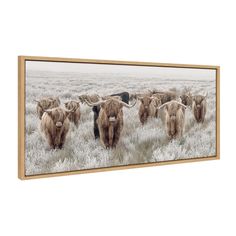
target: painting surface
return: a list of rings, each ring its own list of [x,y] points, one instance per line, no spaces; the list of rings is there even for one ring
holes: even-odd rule
[[[195,69],[113,65],[49,62],[26,61],[26,107],[25,111],[26,139],[25,163],[26,175],[31,175],[60,172],[135,164],[214,156],[216,155],[216,69]],[[116,93],[127,92],[131,94],[144,94],[151,90],[175,92],[178,96],[189,91],[192,96],[199,95],[207,95],[206,102],[207,106],[204,122],[198,123],[195,118],[191,106],[185,109],[184,131],[181,138],[170,139],[166,133],[164,117],[160,110],[158,117],[149,117],[146,123],[142,125],[138,115],[141,102],[137,99],[135,106],[130,109],[123,108],[123,126],[118,143],[115,148],[104,148],[99,139],[95,139],[93,130],[94,114],[91,108],[85,103],[80,103],[80,119],[77,127],[71,122],[65,142],[62,148],[51,149],[40,130],[40,120],[37,114],[35,101],[47,97],[59,97],[61,106],[64,110],[64,103],[72,100],[79,101],[78,96],[83,95],[97,94],[101,97]]]

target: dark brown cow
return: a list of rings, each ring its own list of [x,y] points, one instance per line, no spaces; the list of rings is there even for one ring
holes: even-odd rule
[[[80,111],[80,102],[78,101],[71,101],[64,103],[66,108],[69,110],[75,110],[75,112],[69,114],[68,118],[71,122],[75,124],[76,127],[78,127],[81,114]]]
[[[41,131],[44,135],[44,136],[50,147],[50,148],[54,149],[57,148],[61,149],[63,146],[65,142],[66,136],[69,130],[69,125],[70,125],[68,117],[74,110],[66,110],[62,108],[59,107],[50,109],[44,111],[41,121],[41,126],[40,124]]]
[[[177,101],[172,100],[172,101],[166,103],[160,106],[159,109],[160,109],[164,108],[165,116],[165,121],[164,119],[166,132],[167,135],[170,139],[183,137],[182,136],[184,131],[185,119],[185,114],[184,110],[186,109],[186,106],[181,103]]]
[[[99,131],[100,135],[100,140],[102,144],[105,148],[112,148],[116,147],[117,143],[118,143],[123,126],[123,109],[121,108],[125,107],[130,108],[134,106],[136,102],[134,104],[130,105],[124,102],[119,99],[114,98],[110,98],[107,100],[103,100],[96,103],[89,103],[87,100],[86,102],[88,105],[93,107],[95,106],[99,106],[101,107],[97,121]]]
[[[60,101],[58,97],[46,97],[48,98],[44,98],[38,101],[39,100],[35,100],[37,103],[37,108],[36,106],[37,112],[39,119],[41,119],[43,114],[45,110],[57,107],[61,106],[60,105]]]
[[[192,102],[193,100],[192,107],[193,113],[195,118],[198,123],[203,123],[205,119],[206,111],[206,106],[207,106],[206,102],[207,94],[205,96],[201,95],[199,95],[193,96]]]

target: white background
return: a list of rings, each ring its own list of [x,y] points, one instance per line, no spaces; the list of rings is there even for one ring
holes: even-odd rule
[[[234,1],[227,0],[221,1],[200,0],[196,1],[183,0],[175,1],[133,1],[129,0],[121,1],[68,1],[9,1],[0,2],[0,34],[1,102],[1,124],[0,205],[0,235],[131,235],[192,235],[225,235],[230,236],[236,235],[235,221],[236,217],[236,204],[235,183],[236,177],[235,120],[235,58],[236,48],[235,25],[236,19]],[[195,163],[81,175],[24,181],[17,180],[17,55],[57,56],[61,57],[126,60],[221,65],[221,160]]]

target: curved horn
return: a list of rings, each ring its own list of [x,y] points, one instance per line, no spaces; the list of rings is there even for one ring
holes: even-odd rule
[[[162,108],[171,103],[171,101],[169,102],[167,102],[163,104],[157,108],[158,110]]]
[[[177,101],[175,101],[176,103],[180,105],[186,109],[188,107],[183,104]]]
[[[207,98],[208,94],[208,92],[206,92],[204,96],[203,94],[204,98]]]
[[[158,107],[157,109],[160,109],[173,102],[174,102],[182,106],[186,109],[188,107],[183,104],[177,101],[172,101],[174,100],[167,102]]]
[[[88,102],[85,98],[85,102],[88,106],[92,107],[95,106],[98,106],[103,104],[107,101],[106,100],[100,101],[93,103]]]
[[[122,101],[119,101],[121,105],[122,104],[124,107],[129,108],[133,108],[131,107],[135,106],[136,102],[136,99],[134,103],[130,105]]]

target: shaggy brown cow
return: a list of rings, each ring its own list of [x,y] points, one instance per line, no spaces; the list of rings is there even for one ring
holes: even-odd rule
[[[170,91],[165,92],[153,90],[152,93],[152,94],[156,96],[157,94],[161,99],[161,103],[163,104],[172,100],[174,100],[178,97],[177,96],[176,92]]]
[[[60,101],[58,97],[47,97],[49,98],[44,98],[40,100],[39,101],[35,100],[37,103],[37,108],[36,106],[37,112],[39,119],[41,119],[43,114],[45,110],[52,108],[59,107],[60,105]]]
[[[193,96],[192,108],[194,116],[197,122],[200,123],[200,122],[203,123],[205,119],[206,111],[206,104],[207,106],[206,102],[207,94],[205,96],[201,95],[199,95]]]
[[[158,107],[162,105],[161,101],[161,97],[160,99],[159,95],[153,95],[152,97],[152,101],[150,105],[150,116],[153,117],[157,118],[158,116]]]
[[[156,97],[145,96],[143,97],[138,97],[138,98],[141,102],[139,109],[139,113],[138,111],[140,121],[142,124],[146,123],[149,117],[157,117],[158,112],[157,111],[158,106],[161,105],[160,102],[161,101],[160,99]]]
[[[74,108],[75,112],[69,114],[68,118],[71,122],[75,124],[76,127],[78,127],[81,113],[80,112],[80,105],[79,103],[81,102],[77,101],[71,101],[64,103],[66,108],[69,110],[73,110]]]
[[[179,102],[174,100],[169,102],[168,102],[160,106],[158,109],[164,108],[165,116],[165,127],[167,135],[170,139],[183,137],[182,136],[184,131],[185,118],[185,114],[184,110],[186,109],[186,106]]]
[[[183,94],[180,96],[182,104],[186,105],[184,106],[188,106],[191,107],[192,105],[192,97],[190,93],[185,93],[187,94]]]
[[[98,96],[100,95],[94,94],[90,95],[82,95],[78,96],[78,97],[82,104],[86,101],[85,100],[89,101],[91,103],[98,102],[100,97]]]
[[[40,127],[43,134],[50,147],[50,148],[54,149],[57,148],[61,149],[63,146],[65,142],[66,136],[69,130],[69,125],[70,125],[68,117],[74,110],[69,110],[58,107],[56,108],[49,109],[44,111],[42,118]]]
[[[134,106],[136,102],[134,104],[130,105],[127,104],[119,99],[113,98],[109,98],[108,100],[104,100],[94,103],[89,103],[87,100],[86,103],[90,106],[101,106],[101,108],[97,121],[99,131],[100,135],[100,140],[102,144],[105,148],[112,148],[116,147],[117,143],[118,143],[123,126],[123,109],[121,108],[125,107],[130,108]]]
[[[101,97],[102,100],[107,100],[113,98],[120,100],[122,100],[120,96],[114,96],[109,95]]]
[[[147,96],[151,97],[152,96],[152,92],[150,90],[142,93],[136,93],[130,94],[130,101],[136,100],[140,97],[144,97]]]

